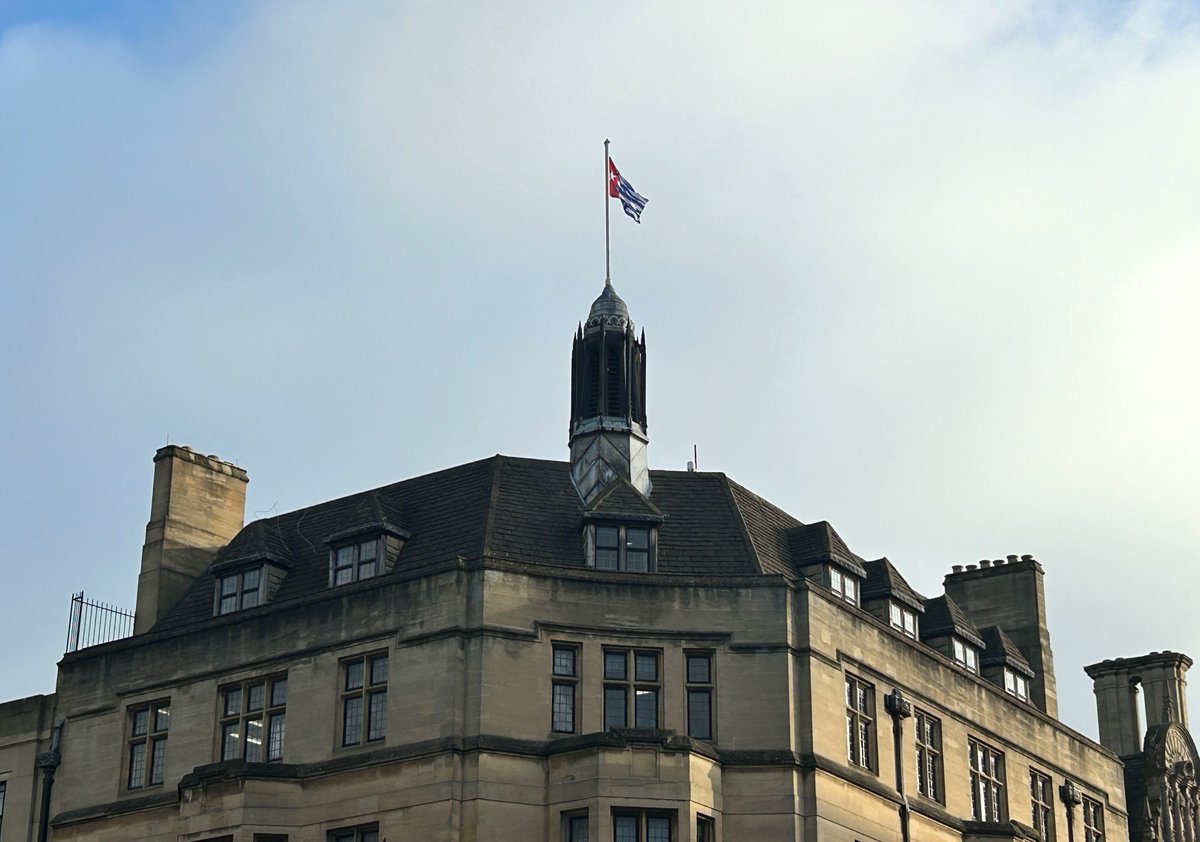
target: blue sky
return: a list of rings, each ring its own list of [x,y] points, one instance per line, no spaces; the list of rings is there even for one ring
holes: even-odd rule
[[[132,607],[155,449],[169,440],[238,462],[251,474],[247,516],[291,509],[497,452],[565,459],[570,334],[603,283],[602,141],[649,204],[641,225],[613,216],[613,281],[648,334],[651,466],[681,469],[697,443],[702,469],[720,470],[808,522],[827,518],[862,556],[888,556],[920,591],[935,596],[950,565],[1024,552],[1043,560],[1064,719],[1087,734],[1096,732],[1086,662],[1168,648],[1200,654],[1195,610],[1197,513],[1200,219],[1199,37],[1194,3],[768,3],[753,17],[721,4],[653,2],[572,7],[538,2],[464,6],[440,3],[0,3],[0,369],[3,490],[0,527],[13,543],[0,596],[0,637],[21,642],[0,671],[0,699],[52,690],[71,591]]]

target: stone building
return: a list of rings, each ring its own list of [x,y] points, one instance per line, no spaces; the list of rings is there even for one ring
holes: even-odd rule
[[[993,840],[1195,840],[1195,751],[1184,722],[1184,656],[1165,654],[1095,665],[1103,746],[1059,722],[1041,564],[1027,555],[955,568],[932,599],[916,593],[889,559],[863,560],[825,522],[803,523],[720,473],[651,470],[647,460],[646,346],[622,301],[608,284],[573,337],[569,462],[497,456],[243,525],[246,472],[178,445],[157,451],[133,634],[64,655],[55,694],[0,706],[0,842],[41,839],[105,842],[475,842],[659,842]],[[1156,714],[1142,743],[1135,694],[1140,683]]]

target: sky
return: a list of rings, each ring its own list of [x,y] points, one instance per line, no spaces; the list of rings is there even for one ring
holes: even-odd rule
[[[649,204],[639,226],[612,208],[612,281],[647,334],[650,466],[683,470],[695,444],[701,470],[721,471],[806,522],[829,520],[861,557],[888,556],[919,591],[935,597],[952,565],[1028,552],[1043,564],[1062,720],[1094,737],[1095,707],[1084,664],[1165,649],[1200,655],[1197,488],[1200,471],[1200,284],[1200,5],[1194,2],[618,2],[603,3],[0,2],[0,531],[11,544],[0,588],[0,700],[53,690],[72,592],[133,608],[156,449],[170,441],[236,462],[250,473],[246,518],[263,517],[494,454],[566,459],[570,339],[604,282],[603,146]]]

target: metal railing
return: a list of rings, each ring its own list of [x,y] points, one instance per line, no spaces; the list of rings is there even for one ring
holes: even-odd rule
[[[65,653],[131,636],[133,632],[134,612],[104,603],[85,599],[84,592],[80,591],[72,596]]]

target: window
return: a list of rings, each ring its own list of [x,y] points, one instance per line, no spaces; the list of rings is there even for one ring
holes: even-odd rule
[[[6,791],[6,781],[0,781],[0,831],[2,831],[5,799]]]
[[[1049,842],[1054,839],[1053,824],[1053,791],[1051,781],[1049,777],[1035,770],[1030,769],[1030,785],[1032,820],[1032,827],[1038,832],[1038,838],[1044,842]]]
[[[138,705],[129,709],[128,771],[127,788],[131,790],[162,784],[165,777],[166,743],[170,717],[169,701],[160,701],[154,703]]]
[[[350,746],[384,739],[386,735],[388,664],[388,654],[375,654],[342,662],[342,746]]]
[[[660,670],[660,653],[656,651],[605,649],[604,654],[604,723],[606,729],[628,727],[631,720],[635,728],[659,728]],[[630,673],[630,660],[632,656],[634,670]],[[630,704],[633,708],[632,721],[630,715]]]
[[[563,644],[553,644],[552,649],[552,731],[560,733],[576,733],[576,699],[578,680],[578,646]]]
[[[377,537],[367,540],[336,547],[332,554],[332,585],[336,586],[376,576],[379,571],[378,547],[379,543]]]
[[[1082,800],[1084,838],[1083,842],[1104,842],[1104,809],[1101,803],[1085,796]]]
[[[973,646],[964,642],[957,638],[953,638],[953,644],[954,662],[973,673],[978,673],[978,650]]]
[[[655,813],[614,811],[613,822],[614,842],[673,842],[673,816]]]
[[[696,842],[716,842],[715,826],[715,822],[713,818],[708,816],[697,814],[697,827]]]
[[[248,762],[273,762],[282,760],[285,732],[285,720],[287,696],[287,679],[285,675],[266,679],[258,679],[221,688],[221,708],[220,731],[221,737],[220,760],[244,760]]]
[[[1006,692],[1023,701],[1029,701],[1029,686],[1028,679],[1023,675],[1017,673],[1011,669],[1005,666],[1004,671],[1004,687]]]
[[[600,525],[595,527],[595,568],[601,570],[623,570],[635,572],[650,572],[653,568],[651,554],[651,530],[647,527]]]
[[[874,689],[872,685],[850,676],[845,676],[846,723],[848,750],[848,758],[850,763],[870,770],[874,770],[875,750],[874,713]]]
[[[571,814],[564,816],[564,820],[565,842],[588,842],[588,817],[586,812],[579,814]]]
[[[942,786],[942,773],[941,728],[939,720],[918,709],[914,713],[918,793],[939,803],[943,803]]]
[[[353,828],[346,828],[330,832],[327,838],[329,842],[379,842],[378,824],[372,824]]]
[[[915,639],[917,635],[917,617],[915,611],[896,602],[890,602],[889,607],[890,625],[910,637]]]
[[[688,730],[688,736],[699,739],[713,740],[713,714],[712,710],[713,694],[712,653],[685,653]]]
[[[972,807],[972,817],[975,821],[988,822],[1005,822],[1006,810],[1005,777],[1003,755],[988,746],[970,738],[968,742]]]
[[[858,582],[854,576],[844,573],[837,568],[829,567],[830,589],[851,605],[858,605]]]
[[[260,566],[242,571],[223,575],[218,579],[217,604],[217,615],[224,615],[260,604],[261,577],[262,571]]]

